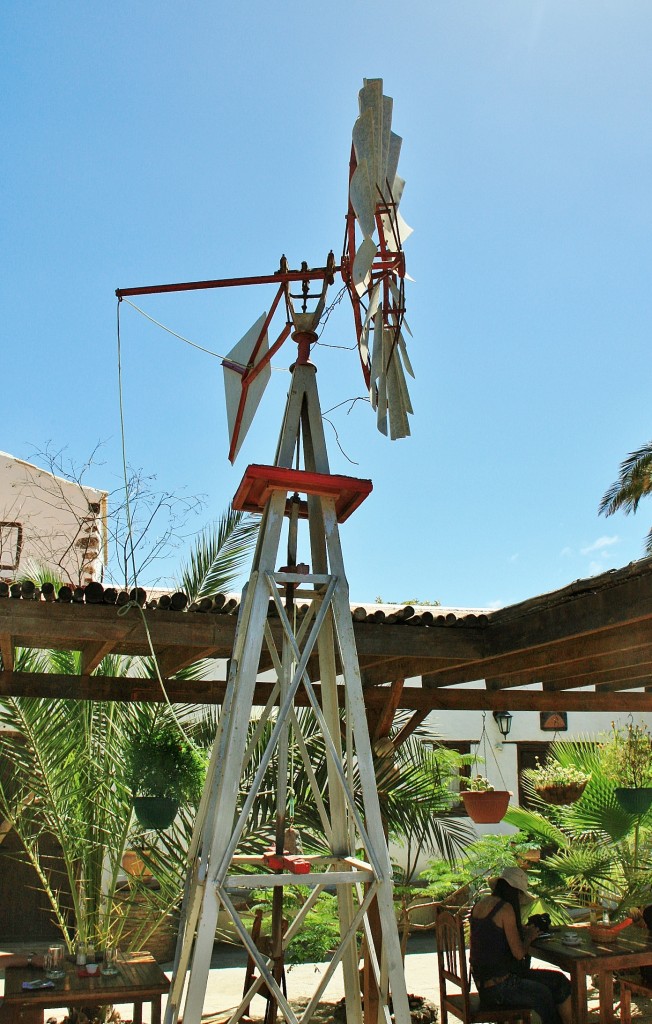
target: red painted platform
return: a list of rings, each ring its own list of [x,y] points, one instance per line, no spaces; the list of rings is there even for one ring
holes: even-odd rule
[[[368,480],[337,475],[323,474],[275,466],[251,465],[247,468],[232,502],[232,509],[262,513],[271,494],[276,490],[332,498],[335,502],[335,509],[338,522],[343,523],[373,490],[372,482]],[[299,516],[306,519],[308,514],[307,502],[301,501],[299,508]],[[290,501],[286,508],[286,515],[290,510]]]

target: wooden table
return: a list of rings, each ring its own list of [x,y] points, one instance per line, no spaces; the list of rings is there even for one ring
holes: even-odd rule
[[[142,1008],[144,1001],[151,1004],[151,1024],[161,1024],[161,996],[170,989],[170,982],[151,955],[145,952],[127,955],[118,961],[118,974],[113,976],[104,976],[99,972],[93,976],[79,977],[74,963],[65,961],[66,977],[54,982],[55,988],[30,991],[22,989],[22,982],[44,977],[43,972],[25,968],[8,968],[5,973],[5,994],[3,1006],[19,1009],[40,1009],[94,1005],[133,1003],[133,1024],[142,1024]]]
[[[532,942],[531,953],[538,959],[554,965],[569,973],[572,986],[573,1020],[578,1024],[586,1024],[588,1015],[586,979],[590,975],[596,975],[598,983],[600,1024],[614,1024],[613,974],[614,970],[629,970],[652,964],[652,939],[646,929],[631,926],[619,933],[616,942],[607,944],[591,941],[587,926],[577,926],[573,928],[552,928],[553,937],[549,939],[539,939]],[[580,937],[580,945],[573,946],[562,943],[561,936],[568,931],[576,932]]]

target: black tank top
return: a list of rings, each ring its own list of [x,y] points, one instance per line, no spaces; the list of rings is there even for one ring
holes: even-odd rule
[[[484,917],[470,917],[470,961],[472,974],[477,985],[496,977],[511,973],[519,973],[520,962],[516,960],[511,951],[504,930],[493,919],[497,912],[505,905],[505,901],[499,900],[489,914]]]

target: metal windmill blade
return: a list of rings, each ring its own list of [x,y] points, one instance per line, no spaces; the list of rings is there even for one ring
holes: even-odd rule
[[[397,172],[402,140],[391,128],[393,100],[383,94],[382,79],[365,80],[359,95],[360,115],[354,124],[349,192],[349,208],[343,270],[353,305],[361,364],[373,407],[377,413],[378,429],[394,438],[406,436],[410,432],[408,416],[412,411],[404,370],[414,377],[407,353],[403,329],[410,333],[404,321],[405,306],[403,282],[406,275],[402,244],[412,232],[399,211],[405,183]]]
[[[268,361],[257,371],[259,365],[268,352],[267,313],[263,313],[257,321],[232,349],[222,363],[223,367],[230,449],[229,460],[234,461],[247,433],[271,375],[271,367]]]

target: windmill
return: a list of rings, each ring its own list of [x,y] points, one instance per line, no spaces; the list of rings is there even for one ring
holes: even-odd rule
[[[191,842],[172,986],[164,1024],[200,1023],[219,909],[228,914],[257,971],[229,1023],[241,1020],[256,992],[267,992],[266,1022],[274,1020],[278,1008],[289,1024],[298,1022],[282,986],[284,949],[300,929],[322,890],[336,890],[340,942],[300,1020],[308,1023],[338,965],[342,964],[348,1024],[374,1024],[379,1017],[390,1024],[390,1002],[396,1024],[407,1024],[410,1018],[392,895],[391,867],[383,830],[338,527],[372,491],[371,481],[331,474],[311,353],[330,286],[340,274],[350,298],[362,371],[379,429],[394,439],[408,435],[411,407],[404,372],[412,373],[405,345],[403,240],[409,232],[398,211],[404,183],[396,174],[401,141],[391,130],[392,103],[378,80],[366,80],[360,93],[360,114],[354,126],[344,252],[338,267],[331,251],[324,267],[292,270],[283,256],[276,274],[117,290],[118,298],[160,292],[266,284],[277,288],[272,303],[223,360],[231,462],[235,460],[269,379],[271,359],[290,335],[298,347],[273,465],[249,465],[233,500],[233,507],[261,513],[260,534],[250,577],[243,592],[219,728]],[[308,774],[328,851],[324,856],[298,857],[288,846],[291,738]],[[276,822],[271,848],[260,858],[237,852],[271,764],[276,766]],[[233,901],[233,891],[239,889],[272,889],[271,953],[261,953]],[[319,730],[327,766],[327,785],[320,789],[311,767],[295,702],[299,692],[311,708]],[[250,723],[256,680],[260,669],[274,670],[274,688],[252,737]],[[284,921],[283,887],[300,882],[311,894],[292,921]],[[271,733],[246,797],[240,797],[241,781],[264,725]],[[359,977],[358,934],[364,935],[367,965],[363,1008]],[[309,563],[299,562],[299,527],[306,520]],[[287,552],[278,568],[279,548],[287,520]],[[281,310],[286,314],[282,328],[271,330]]]

